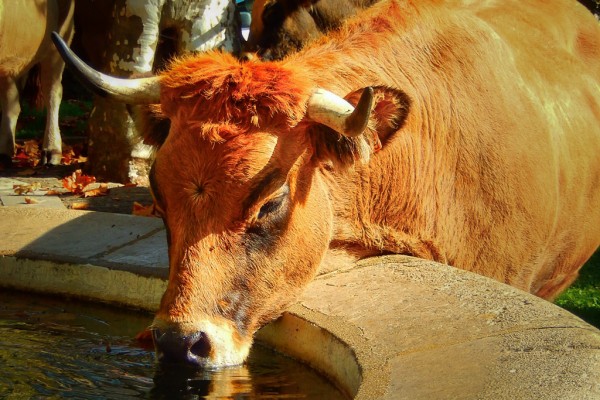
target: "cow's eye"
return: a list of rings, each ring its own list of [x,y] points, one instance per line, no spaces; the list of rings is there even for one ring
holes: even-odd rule
[[[280,196],[280,197],[267,201],[260,209],[257,215],[257,219],[262,219],[268,215],[278,210],[281,206],[282,205],[285,198],[284,196]]]

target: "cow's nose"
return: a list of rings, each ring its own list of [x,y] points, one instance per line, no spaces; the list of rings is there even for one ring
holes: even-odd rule
[[[210,354],[211,350],[211,345],[207,335],[203,332],[197,332],[190,334],[184,334],[172,329],[167,329],[163,330],[154,328],[152,334],[158,358],[162,362],[167,362],[184,363],[201,366],[206,363],[204,361]]]

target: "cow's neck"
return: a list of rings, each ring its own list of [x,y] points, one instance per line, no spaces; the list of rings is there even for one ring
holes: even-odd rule
[[[335,172],[327,168],[321,170],[327,184],[333,208],[334,228],[331,246],[332,250],[343,250],[355,257],[360,258],[385,254],[406,254],[429,259],[444,259],[438,253],[435,242],[428,232],[433,232],[434,227],[426,228],[433,219],[426,214],[427,209],[423,207],[424,199],[420,199],[427,190],[417,176],[427,172],[422,168],[414,168],[411,173],[410,161],[400,162],[392,157],[392,152],[383,152],[375,155],[368,165],[351,168],[343,172]],[[413,227],[420,227],[416,231]]]
[[[427,133],[433,130],[424,128],[437,122],[417,112],[410,114],[401,131],[396,132],[385,147],[373,156],[368,164],[341,171],[325,168],[321,170],[328,185],[334,212],[334,229],[331,248],[343,250],[359,258],[382,254],[406,254],[443,261],[434,239],[436,218],[426,200],[445,177],[435,176],[433,163],[437,162],[431,150],[439,137],[432,137]],[[331,51],[326,41],[286,60],[302,71],[316,65],[328,65],[314,79],[316,84],[343,96],[365,87],[379,85],[393,87],[404,92],[416,104],[426,103],[433,116],[437,107],[446,106],[434,103],[445,96],[427,96],[427,99],[420,98],[422,93],[445,91],[442,81],[431,77],[416,80],[404,73],[423,61],[418,57],[429,38],[412,25],[411,15],[414,11],[409,4],[402,2],[392,2],[373,7],[373,20],[360,22],[333,38],[336,43],[335,51]],[[377,63],[364,62],[373,58],[373,48],[378,48]],[[388,36],[406,36],[407,40],[387,41]],[[389,65],[394,65],[394,74],[390,74]],[[374,46],[360,46],[368,41]],[[398,54],[406,57],[399,61]]]

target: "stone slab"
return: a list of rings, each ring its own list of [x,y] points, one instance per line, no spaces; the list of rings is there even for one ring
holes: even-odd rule
[[[107,263],[133,265],[161,269],[165,274],[165,279],[167,276],[169,263],[167,245],[166,231],[163,229],[143,239],[138,240],[131,244],[107,253],[100,258]]]
[[[121,214],[66,210],[54,210],[39,208],[11,207],[0,207],[0,214],[0,254],[6,254],[24,257],[44,257],[50,259],[60,259],[71,262],[99,258],[109,252],[123,247],[150,236],[164,229],[162,221],[155,218],[147,218]]]
[[[25,291],[50,294],[104,302],[151,311],[155,311],[166,288],[166,280],[150,276],[143,276],[129,271],[86,264],[74,264],[44,260],[21,258],[10,256],[0,256],[0,288],[5,287]]]
[[[14,206],[32,208],[47,208],[66,209],[61,199],[56,196],[48,196],[43,193],[39,194],[34,193],[34,194],[21,195],[9,194],[0,194],[0,205],[12,207]]]
[[[15,193],[13,189],[14,185],[24,185],[28,184],[26,182],[10,178],[3,177],[1,178],[0,179],[0,194],[10,194]]]

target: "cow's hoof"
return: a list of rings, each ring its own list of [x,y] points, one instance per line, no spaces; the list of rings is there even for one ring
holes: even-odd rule
[[[0,154],[0,168],[3,169],[7,169],[12,167],[12,157],[6,154]]]
[[[42,154],[41,160],[41,164],[45,166],[56,166],[61,164],[62,158],[62,153],[56,152],[43,151]]]

